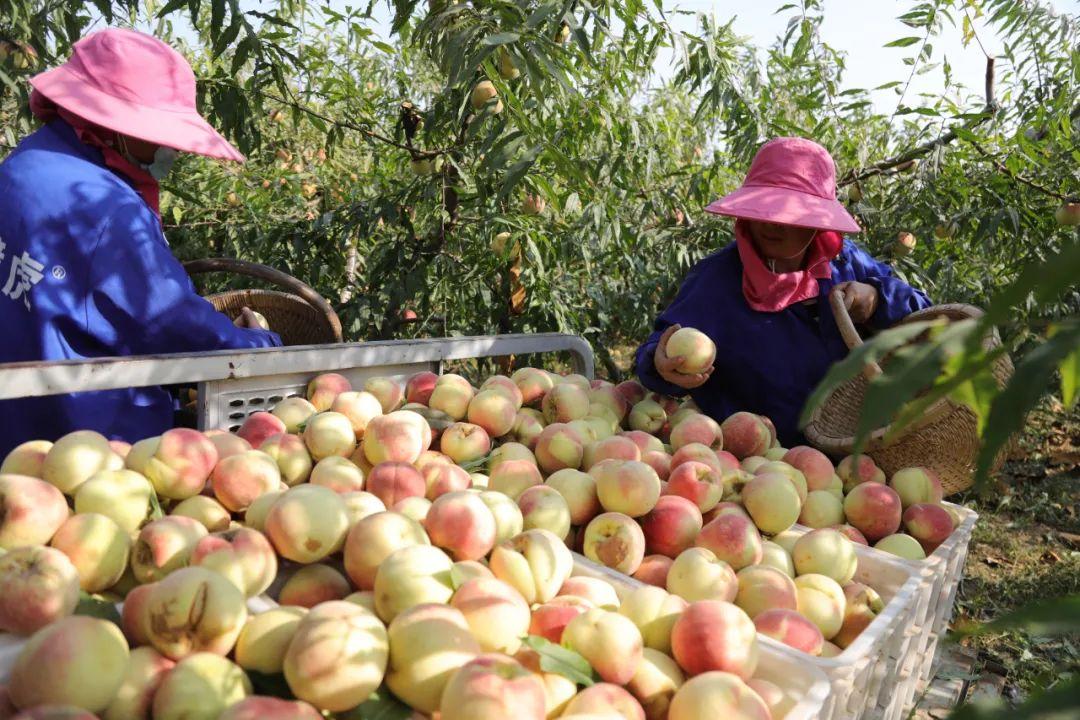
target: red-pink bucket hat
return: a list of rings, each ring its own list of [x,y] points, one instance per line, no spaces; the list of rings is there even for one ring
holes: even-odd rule
[[[242,162],[244,157],[198,114],[195,102],[196,90],[194,73],[185,58],[165,43],[152,36],[130,30],[109,28],[92,34],[75,43],[71,57],[62,65],[30,78],[32,87],[53,103],[95,124],[128,136],[181,151]]]
[[[824,147],[810,140],[794,137],[781,137],[768,141],[757,152],[745,180],[740,188],[707,206],[706,212],[739,218],[841,232],[861,232],[859,225],[836,198],[835,162]]]

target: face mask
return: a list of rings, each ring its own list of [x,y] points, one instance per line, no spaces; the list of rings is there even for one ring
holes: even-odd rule
[[[133,157],[126,145],[126,141],[122,135],[118,135],[117,138],[120,150],[128,161],[143,169],[159,182],[165,178],[171,170],[173,164],[179,153],[174,149],[162,146],[157,147],[154,156],[154,160],[150,163],[143,163]]]

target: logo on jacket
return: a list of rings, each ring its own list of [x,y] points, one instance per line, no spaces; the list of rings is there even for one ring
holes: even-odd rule
[[[29,292],[42,278],[44,265],[33,258],[25,250],[19,255],[14,255],[11,259],[10,268],[5,285],[0,289],[0,293],[12,300],[17,300],[21,298],[26,309],[30,310]],[[2,264],[5,257],[6,245],[0,238],[0,278],[3,278]]]

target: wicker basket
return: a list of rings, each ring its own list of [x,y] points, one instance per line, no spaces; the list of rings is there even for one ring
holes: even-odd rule
[[[228,272],[265,280],[290,292],[256,289],[238,289],[215,294],[205,297],[219,311],[231,318],[239,316],[244,306],[265,316],[271,330],[280,336],[285,346],[337,343],[343,342],[341,323],[336,313],[327,301],[308,285],[285,273],[264,265],[228,258],[211,258],[185,262],[184,266],[189,275],[217,272]]]
[[[929,407],[922,417],[894,437],[888,437],[890,426],[879,428],[871,434],[863,449],[888,476],[905,467],[922,466],[932,469],[940,476],[945,496],[968,489],[973,484],[975,464],[980,447],[976,416],[967,406],[943,397]],[[810,443],[827,454],[846,455],[853,451],[857,425],[869,381],[882,373],[880,365],[871,363],[857,376],[834,390],[822,405],[815,410],[805,432]],[[981,317],[982,311],[970,305],[951,304],[932,307],[909,315],[901,324],[943,318],[952,321]],[[838,328],[846,344],[852,349],[863,343],[845,307],[842,292],[837,288],[829,297]],[[1004,385],[1012,372],[1012,364],[1007,355],[1002,355],[993,365],[993,373],[999,385]],[[988,349],[1000,346],[1000,340],[995,330],[983,342]],[[996,459],[992,470],[997,471],[1007,452],[1003,451]]]

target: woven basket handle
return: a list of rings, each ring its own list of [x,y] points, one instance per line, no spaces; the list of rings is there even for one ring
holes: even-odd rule
[[[190,276],[214,272],[227,272],[257,278],[274,284],[300,297],[325,316],[337,338],[342,338],[342,329],[340,319],[330,304],[317,292],[307,284],[288,274],[266,265],[230,258],[208,258],[184,262],[183,266]]]
[[[863,344],[863,340],[847,310],[844,299],[843,287],[837,286],[829,292],[829,300],[838,329],[843,340],[851,351]],[[865,365],[862,371],[863,375],[869,380],[881,375],[883,371],[878,363],[870,362]]]

